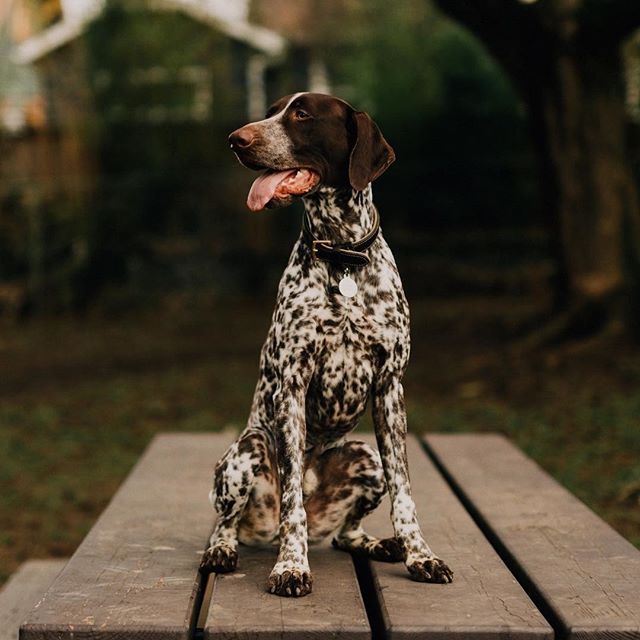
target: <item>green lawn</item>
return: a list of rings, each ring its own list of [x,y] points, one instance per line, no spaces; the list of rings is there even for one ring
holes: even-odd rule
[[[193,299],[184,296],[170,299],[158,308],[114,317],[39,319],[21,326],[5,322],[0,330],[0,583],[27,557],[64,556],[72,553],[154,433],[165,430],[201,431],[243,426],[257,374],[258,351],[270,318],[272,301]],[[413,302],[413,355],[405,383],[410,428],[415,431],[491,430],[506,433],[551,473],[636,544],[640,544],[640,350],[622,344],[578,349],[560,349],[520,358],[509,357],[507,331],[534,310],[526,300],[481,298],[454,301],[422,300]]]

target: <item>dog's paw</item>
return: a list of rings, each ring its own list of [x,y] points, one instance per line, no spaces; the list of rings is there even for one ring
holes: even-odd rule
[[[207,549],[204,554],[200,566],[200,571],[206,573],[214,572],[215,573],[227,573],[236,570],[238,559],[238,554],[236,550],[229,546],[224,544],[217,544]]]
[[[396,538],[392,537],[383,539],[369,538],[363,541],[359,540],[354,541],[347,538],[338,538],[332,540],[333,547],[341,550],[350,552],[356,555],[367,557],[374,560],[393,563],[403,561],[405,556],[402,546]]]
[[[432,557],[427,559],[413,562],[408,564],[407,567],[412,579],[419,582],[442,583],[451,583],[453,579],[453,571],[440,559],[436,557]]]
[[[269,592],[273,594],[285,597],[302,597],[312,592],[312,578],[311,573],[307,570],[293,568],[280,571],[274,569],[268,578],[266,587]]]
[[[393,563],[403,561],[405,557],[404,549],[398,540],[394,537],[387,538],[378,540],[367,552],[370,558],[379,561]]]

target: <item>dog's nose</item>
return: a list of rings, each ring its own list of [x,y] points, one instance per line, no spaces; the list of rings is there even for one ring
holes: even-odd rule
[[[231,133],[229,138],[230,148],[239,148],[244,149],[249,147],[254,142],[255,138],[254,132],[246,127],[243,127]]]

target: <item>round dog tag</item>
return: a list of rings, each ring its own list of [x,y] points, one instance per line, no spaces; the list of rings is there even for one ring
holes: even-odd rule
[[[348,298],[354,297],[356,295],[358,288],[357,284],[350,276],[346,275],[339,281],[339,290],[342,295]]]

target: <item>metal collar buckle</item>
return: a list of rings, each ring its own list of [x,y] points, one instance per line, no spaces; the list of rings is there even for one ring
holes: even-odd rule
[[[315,261],[319,258],[317,254],[319,246],[323,247],[327,249],[332,249],[332,245],[331,241],[327,240],[322,240],[314,239],[312,242],[312,256]]]

